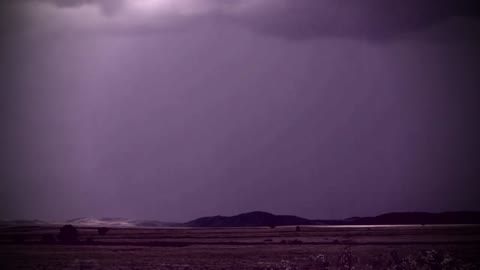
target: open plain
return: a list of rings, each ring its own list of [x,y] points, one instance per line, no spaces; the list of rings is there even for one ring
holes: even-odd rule
[[[40,226],[8,227],[0,228],[0,269],[126,269],[130,270],[151,269],[480,269],[480,227],[471,225],[416,225],[414,226],[303,226],[241,228],[110,228],[105,235],[99,235],[97,228],[89,227],[77,228],[79,233],[79,242],[72,245],[45,242],[46,235],[56,236],[60,228],[55,226]]]

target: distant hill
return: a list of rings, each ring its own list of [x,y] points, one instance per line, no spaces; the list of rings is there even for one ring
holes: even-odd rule
[[[129,228],[182,227],[254,227],[277,226],[312,225],[409,225],[432,224],[480,224],[480,212],[472,211],[445,212],[441,213],[415,212],[408,212],[388,213],[373,217],[355,217],[339,220],[312,220],[296,216],[288,215],[276,215],[271,213],[258,211],[231,216],[219,216],[203,217],[184,223],[165,222],[153,220],[142,220],[123,218],[79,218],[68,220],[64,222],[49,222],[38,220],[0,220],[0,227],[35,226],[58,226],[66,224],[71,224],[78,227],[108,227]]]
[[[205,217],[193,220],[182,225],[190,227],[246,227],[269,226],[277,226],[300,225],[315,225],[317,222],[303,218],[295,216],[283,215],[276,215],[265,212],[258,211],[254,212],[246,213],[228,217],[224,216],[219,216]]]
[[[381,225],[404,224],[480,224],[480,212],[470,212],[464,211],[462,212],[449,212],[439,213],[417,212],[409,212],[389,213],[373,217],[354,218],[349,224],[356,225]]]
[[[160,227],[173,226],[177,225],[176,223],[156,221],[157,220],[140,220],[124,218],[77,218],[66,221],[66,223],[81,227]]]
[[[38,220],[0,220],[0,227],[4,227],[21,226],[41,226],[48,225],[49,223],[44,221]]]
[[[256,211],[229,217],[223,216],[216,216],[199,218],[183,224],[183,226],[194,227],[244,227],[267,226],[309,225],[399,225],[432,224],[480,224],[480,212],[450,212],[438,213],[416,212],[411,212],[389,213],[373,217],[354,217],[342,220],[311,220],[295,216],[276,215],[265,212]]]

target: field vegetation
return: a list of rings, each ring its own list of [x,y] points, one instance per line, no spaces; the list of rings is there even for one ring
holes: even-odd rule
[[[74,228],[43,226],[9,227],[0,228],[0,269],[90,269],[121,270],[180,269],[354,269],[422,270],[459,269],[480,269],[480,226],[425,226],[372,227],[304,226],[237,228],[159,228],[155,229],[135,228],[108,228],[108,233],[99,233],[99,228],[92,227]],[[74,241],[63,241],[69,238],[68,232],[74,233]]]

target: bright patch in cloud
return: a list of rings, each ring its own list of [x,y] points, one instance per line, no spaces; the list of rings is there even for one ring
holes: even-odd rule
[[[131,0],[126,2],[125,7],[125,11],[135,13],[139,12],[144,14],[157,15],[167,14],[184,15],[197,15],[213,11],[217,9],[222,6],[215,4],[214,5],[214,1],[201,0],[139,0],[135,1]]]
[[[145,12],[154,12],[171,10],[174,6],[175,1],[167,0],[138,0],[136,1],[128,1],[126,5],[127,5],[127,9],[138,10],[136,11]]]

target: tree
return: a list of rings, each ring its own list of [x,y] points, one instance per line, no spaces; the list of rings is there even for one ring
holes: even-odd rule
[[[61,229],[60,227],[60,232],[58,236],[58,239],[61,243],[66,244],[73,244],[78,242],[78,232],[76,228],[74,226],[70,225],[64,225]]]

